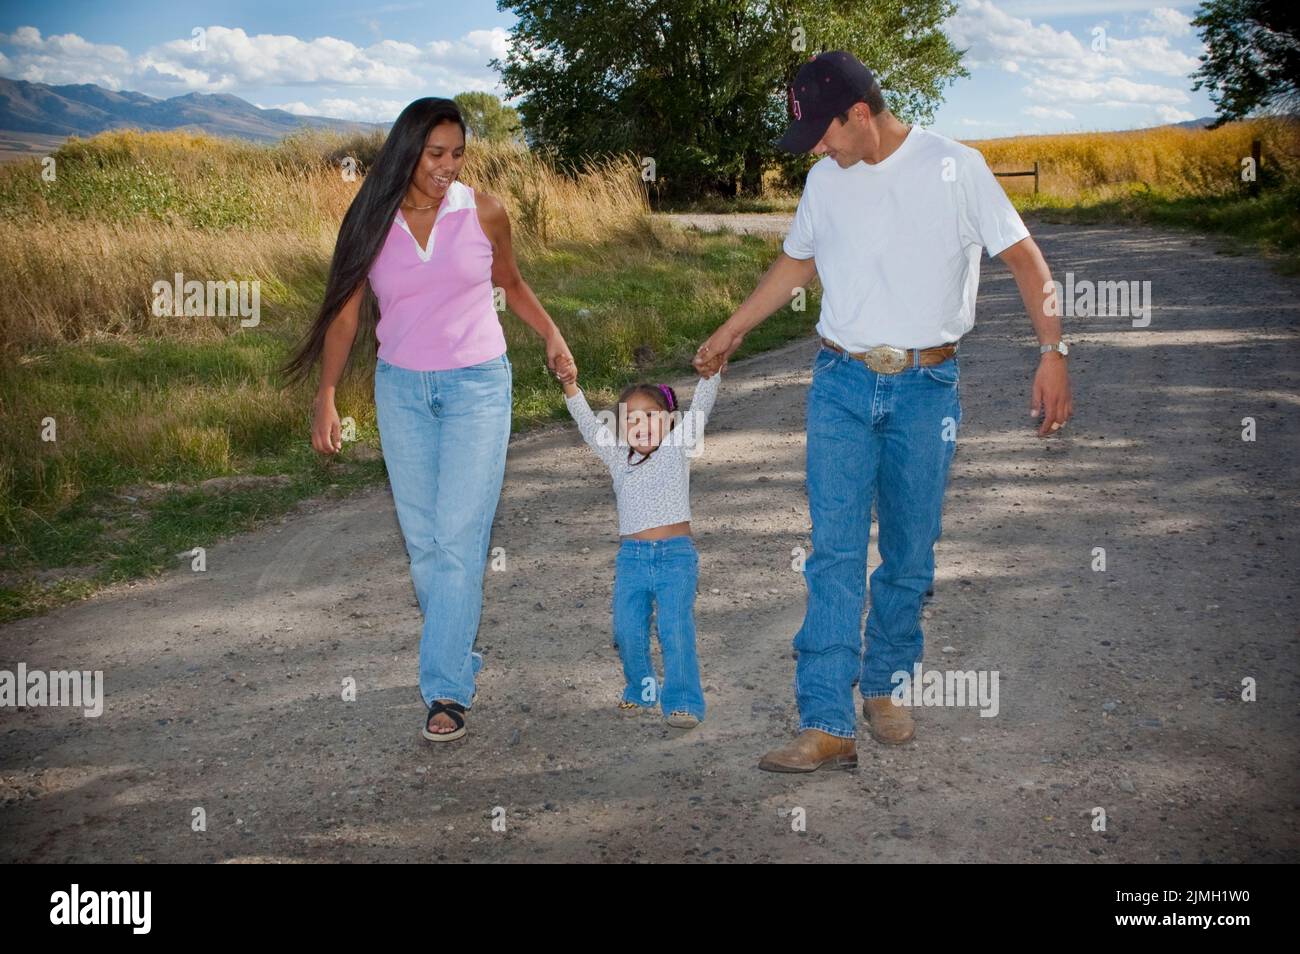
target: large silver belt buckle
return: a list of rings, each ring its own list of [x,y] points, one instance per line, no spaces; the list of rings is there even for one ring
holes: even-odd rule
[[[879,345],[865,352],[863,360],[868,367],[879,373],[891,374],[898,373],[907,366],[907,353],[905,349],[884,345]]]

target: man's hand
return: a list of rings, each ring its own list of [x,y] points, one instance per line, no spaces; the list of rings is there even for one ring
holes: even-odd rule
[[[1043,355],[1034,379],[1031,396],[1030,415],[1037,418],[1042,411],[1042,419],[1038,431],[1040,437],[1049,436],[1063,427],[1072,415],[1073,410],[1072,399],[1065,357],[1054,351]]]
[[[724,322],[697,351],[692,363],[699,374],[706,379],[725,369],[728,360],[744,340],[744,335],[735,333]]]
[[[999,256],[1012,272],[1038,341],[1043,344],[1062,341],[1062,331],[1058,308],[1047,306],[1055,300],[1050,271],[1035,241],[1027,236],[1004,250]],[[1039,437],[1048,436],[1064,427],[1073,412],[1066,358],[1058,352],[1050,351],[1041,355],[1031,392],[1030,417],[1042,417],[1038,432]]]

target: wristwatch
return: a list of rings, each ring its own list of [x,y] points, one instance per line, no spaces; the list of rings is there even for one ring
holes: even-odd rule
[[[1046,344],[1040,345],[1040,354],[1045,354],[1055,351],[1060,353],[1063,357],[1068,356],[1069,351],[1069,347],[1063,338],[1055,344]]]

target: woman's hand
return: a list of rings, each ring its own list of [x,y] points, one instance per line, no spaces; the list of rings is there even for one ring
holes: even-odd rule
[[[724,370],[731,355],[738,349],[744,338],[744,334],[734,333],[725,321],[697,351],[692,363],[699,374],[706,379]]]
[[[550,371],[563,381],[562,369],[571,369],[572,376],[576,380],[577,366],[562,335],[557,331],[546,340],[547,358],[547,365]]]
[[[341,424],[332,395],[319,393],[313,404],[312,445],[317,452],[332,455],[338,453],[341,448]]]
[[[558,361],[556,374],[562,384],[566,397],[570,397],[578,393],[577,380],[577,368],[571,357],[562,356]]]

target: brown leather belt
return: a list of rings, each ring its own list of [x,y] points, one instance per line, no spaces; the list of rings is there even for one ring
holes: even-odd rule
[[[859,360],[878,373],[894,374],[913,366],[916,349],[906,349],[885,345],[881,345],[861,353],[851,352],[826,338],[819,336],[822,344],[826,347]],[[958,346],[955,342],[943,345],[919,349],[921,367],[941,363],[956,354]]]

